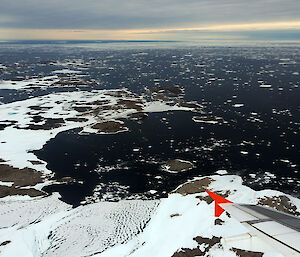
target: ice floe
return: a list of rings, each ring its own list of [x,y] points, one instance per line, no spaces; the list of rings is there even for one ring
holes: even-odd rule
[[[60,70],[56,70],[51,73],[58,74],[77,74],[83,72],[81,71],[75,70],[64,69]]]
[[[238,104],[234,104],[233,107],[238,108],[243,107],[245,105],[241,103],[236,103]]]
[[[260,88],[270,88],[273,86],[269,84],[262,84],[261,83]]]

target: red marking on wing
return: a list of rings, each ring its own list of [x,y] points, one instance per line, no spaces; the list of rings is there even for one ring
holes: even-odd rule
[[[207,190],[206,193],[208,193],[210,196],[215,202],[215,217],[219,217],[225,210],[219,206],[219,204],[224,203],[234,203],[230,201],[212,192]]]

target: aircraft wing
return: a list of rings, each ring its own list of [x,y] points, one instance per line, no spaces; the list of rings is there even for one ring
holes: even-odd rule
[[[232,247],[254,251],[271,251],[280,253],[286,256],[300,256],[300,218],[269,208],[255,205],[237,204],[231,202],[212,192],[208,191],[207,192],[215,201],[215,216],[218,217],[225,211],[235,218],[248,229],[248,233],[241,235],[223,239],[222,243]]]

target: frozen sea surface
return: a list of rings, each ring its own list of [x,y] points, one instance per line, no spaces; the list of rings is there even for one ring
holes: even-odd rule
[[[1,62],[0,71],[0,101],[5,109],[5,104],[18,101],[22,109],[22,101],[34,97],[51,95],[62,92],[74,92],[125,88],[149,101],[153,101],[152,89],[177,86],[184,90],[183,100],[203,105],[203,113],[169,111],[162,113],[151,113],[141,121],[122,119],[129,131],[113,135],[79,135],[80,129],[62,131],[43,146],[29,149],[31,156],[43,162],[56,178],[72,177],[81,183],[51,185],[43,189],[49,192],[58,191],[66,202],[76,205],[83,201],[93,201],[104,199],[118,200],[133,197],[152,199],[163,196],[187,179],[200,175],[212,174],[218,170],[226,170],[230,173],[242,176],[246,184],[256,189],[272,188],[295,195],[299,195],[299,90],[300,48],[294,45],[270,46],[201,47],[166,43],[149,43],[142,45],[136,42],[123,48],[120,43],[96,45],[33,44],[3,45],[0,51]],[[160,168],[171,159],[181,159],[193,163],[194,168],[180,174],[169,174]],[[11,117],[18,116],[17,111],[12,110],[7,114]],[[1,140],[1,144],[5,145],[5,139]]]

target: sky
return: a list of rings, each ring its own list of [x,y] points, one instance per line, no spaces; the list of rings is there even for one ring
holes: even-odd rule
[[[18,39],[25,40],[43,39],[60,40],[161,40],[278,40],[300,40],[300,0],[0,0],[0,40],[14,40]]]

